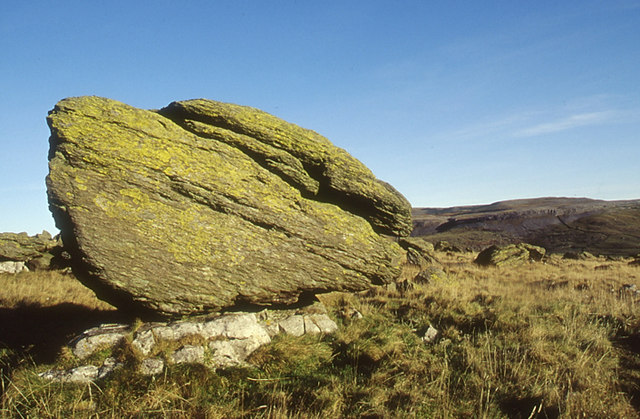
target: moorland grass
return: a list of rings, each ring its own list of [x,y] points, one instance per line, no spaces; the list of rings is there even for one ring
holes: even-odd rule
[[[516,268],[480,268],[473,264],[474,253],[452,254],[438,253],[447,276],[409,287],[381,287],[359,294],[332,293],[320,297],[341,327],[333,336],[278,337],[250,357],[251,367],[212,371],[198,365],[174,365],[157,377],[143,377],[126,368],[95,384],[84,385],[46,382],[36,376],[69,354],[47,359],[37,355],[49,344],[59,353],[63,340],[55,339],[21,346],[14,342],[0,350],[3,367],[1,417],[224,417],[325,418],[332,417],[508,417],[519,418],[548,417],[637,418],[640,404],[640,298],[633,286],[640,288],[640,269],[622,260],[565,261],[557,257]],[[36,274],[0,277],[4,289],[15,288],[12,299],[2,309],[8,312],[26,308],[42,310],[71,303],[85,315],[110,316],[114,311],[92,298],[71,301],[63,296],[77,296],[85,290],[71,278],[55,278],[55,274]],[[440,331],[434,342],[426,343],[421,338],[430,325]],[[343,315],[356,310],[364,317],[360,318]],[[56,286],[66,290],[52,300]],[[58,281],[50,291],[48,281]],[[19,281],[32,281],[30,288]],[[73,327],[59,333],[71,333]]]

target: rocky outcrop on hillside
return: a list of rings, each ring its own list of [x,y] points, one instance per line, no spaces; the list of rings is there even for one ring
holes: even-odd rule
[[[52,267],[52,261],[62,253],[62,242],[58,236],[53,237],[46,230],[41,233],[30,237],[27,233],[0,233],[0,272],[17,273],[26,270],[45,270]]]
[[[50,207],[72,260],[75,275],[101,298],[122,309],[166,315],[198,314],[238,306],[292,304],[310,294],[329,291],[356,291],[393,280],[399,275],[402,249],[382,235],[408,235],[411,228],[410,204],[389,185],[376,179],[364,165],[319,135],[252,108],[204,100],[176,102],[158,112],[141,110],[107,98],[81,97],[61,100],[49,114],[50,138],[50,173],[47,180]]]
[[[586,251],[597,255],[630,256],[640,252],[640,200],[618,201],[606,201],[578,198],[540,198],[535,199],[504,201],[488,205],[445,208],[413,208],[414,226],[412,236],[424,237],[433,242],[445,240],[460,248],[479,251],[491,245],[503,245],[524,242],[543,247],[552,253],[579,252]]]

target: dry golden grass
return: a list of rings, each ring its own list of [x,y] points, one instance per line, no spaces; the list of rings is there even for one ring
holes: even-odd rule
[[[543,263],[535,263],[515,268],[481,268],[471,263],[476,254],[439,254],[446,275],[427,284],[415,284],[411,287],[379,287],[358,295],[335,293],[321,297],[341,326],[336,335],[324,337],[278,337],[251,356],[252,367],[212,372],[200,366],[174,366],[161,376],[149,379],[125,368],[104,381],[90,385],[55,384],[41,381],[35,373],[50,367],[52,361],[14,362],[4,373],[0,416],[15,417],[266,417],[270,418],[343,417],[524,418],[543,417],[639,418],[640,398],[640,298],[640,268],[628,266],[627,261],[569,261],[554,257]],[[53,276],[50,290],[43,285],[20,288],[19,277],[12,278],[9,310],[17,310],[24,303],[55,307],[74,301],[102,314],[111,312],[69,279]],[[421,338],[430,325],[440,332],[435,342],[425,343]],[[355,309],[364,315],[362,320],[345,315]],[[5,364],[13,352],[5,350]]]
[[[24,272],[15,275],[9,274],[0,274],[0,285],[2,289],[0,296],[0,308],[13,308],[23,305],[47,307],[65,303],[71,303],[84,306],[91,309],[104,310],[114,310],[112,306],[98,299],[92,291],[81,284],[75,277],[56,271],[39,271],[35,272]]]

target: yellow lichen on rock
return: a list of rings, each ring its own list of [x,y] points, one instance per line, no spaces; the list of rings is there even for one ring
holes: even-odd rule
[[[374,283],[390,282],[399,274],[400,248],[377,233],[371,220],[344,210],[339,203],[313,199],[314,180],[309,173],[299,170],[307,164],[272,146],[288,144],[292,134],[270,116],[248,114],[237,117],[240,122],[248,119],[266,124],[258,135],[273,135],[272,145],[246,140],[249,145],[241,146],[239,138],[247,134],[230,133],[226,141],[215,140],[216,136],[224,136],[226,128],[215,131],[215,135],[199,136],[157,113],[138,109],[104,98],[83,97],[62,100],[47,118],[51,128],[50,172],[47,181],[50,204],[64,240],[76,262],[76,273],[103,298],[116,304],[152,310],[171,315],[217,310],[240,303],[263,304],[293,303],[303,293],[336,290],[362,290]],[[317,148],[326,154],[332,144],[320,139]],[[265,164],[260,156],[269,155],[277,164]],[[227,112],[231,114],[243,111],[231,106]],[[287,179],[286,172],[297,179]]]

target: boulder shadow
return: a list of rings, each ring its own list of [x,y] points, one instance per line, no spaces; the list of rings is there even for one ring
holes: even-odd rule
[[[618,337],[612,340],[613,344],[620,350],[620,376],[619,385],[622,391],[628,395],[630,403],[636,411],[640,413],[640,331],[623,336]]]
[[[53,363],[60,352],[61,348],[73,338],[89,328],[107,323],[114,323],[131,322],[131,317],[115,310],[95,310],[82,305],[70,303],[63,303],[51,306],[41,306],[37,304],[26,304],[11,308],[0,308],[0,348],[8,349],[16,358],[29,358],[36,363]]]

